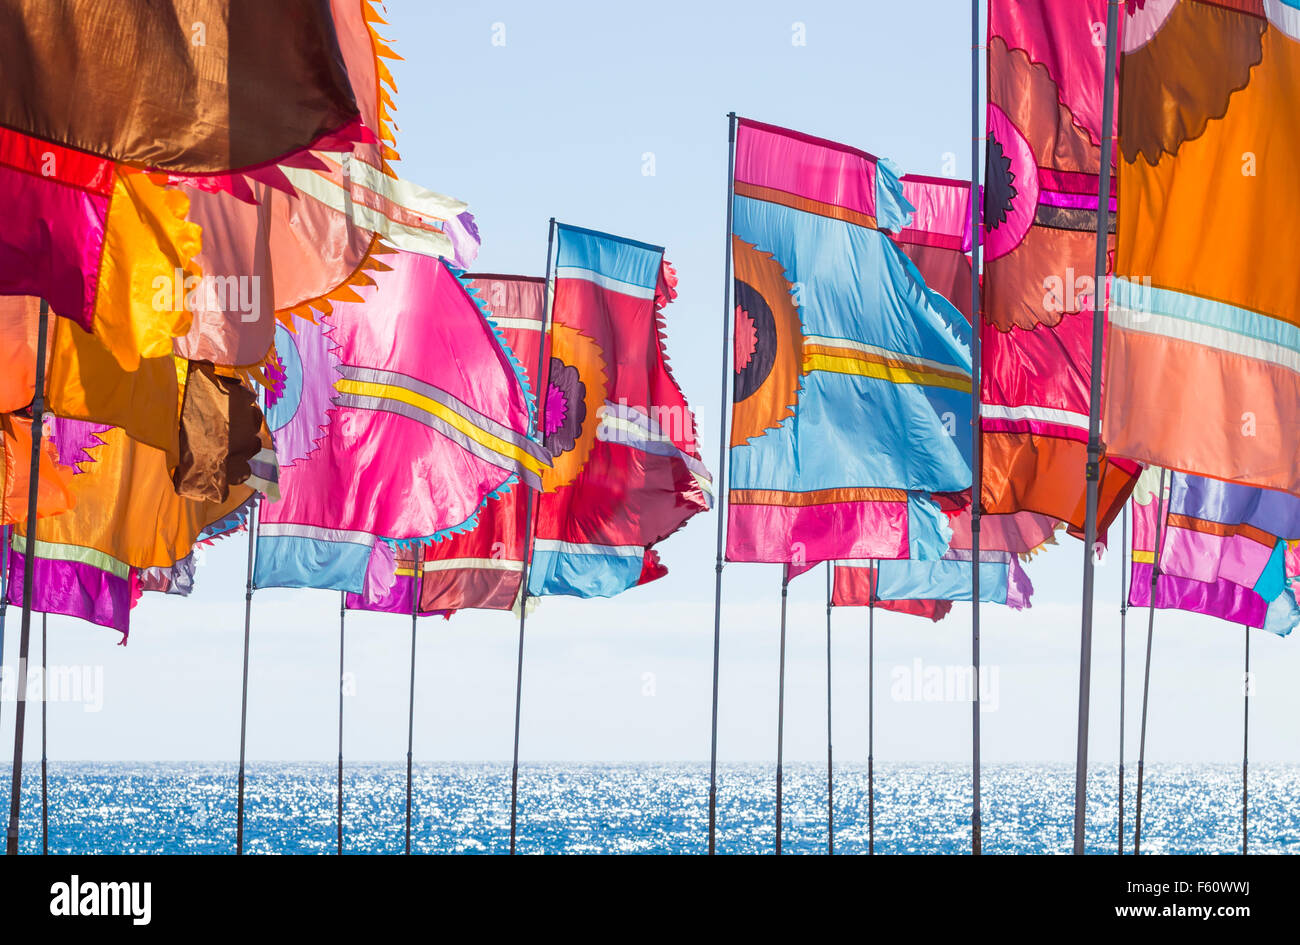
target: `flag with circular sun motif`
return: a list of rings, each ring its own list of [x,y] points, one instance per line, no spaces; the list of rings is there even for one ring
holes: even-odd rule
[[[887,163],[853,147],[742,119],[736,141],[732,251],[735,272],[733,382],[727,548],[727,560],[790,563],[846,558],[941,558],[952,535],[945,513],[963,504],[955,495],[971,488],[970,377],[969,325],[959,311],[927,285],[916,267],[884,231],[902,231],[912,220],[901,182]]]
[[[987,152],[984,193],[981,400],[982,493],[984,510],[995,513],[1036,512],[1063,520],[1077,533],[1084,529],[1096,246],[1100,185],[1106,0],[1048,3],[1041,0],[992,0],[989,5]],[[1136,463],[1107,454],[1100,465],[1098,528],[1101,535],[1125,503],[1139,470]],[[1107,223],[1113,235],[1117,203],[1113,177]]]
[[[539,414],[544,444],[553,464],[542,472],[543,495],[538,497],[528,590],[532,595],[611,596],[667,573],[653,546],[711,505],[711,477],[699,454],[692,411],[671,373],[664,345],[663,307],[676,296],[676,275],[660,247],[566,225],[557,225],[554,291],[547,377]]]

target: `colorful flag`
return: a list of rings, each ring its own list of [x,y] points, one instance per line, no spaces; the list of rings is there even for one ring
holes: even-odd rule
[[[200,248],[199,226],[185,220],[188,202],[184,195],[157,185],[150,176],[96,157],[0,127],[0,200],[6,208],[6,225],[0,233],[0,295],[25,295],[46,298],[53,312],[98,335],[109,354],[125,370],[135,370],[141,359],[171,355],[172,338],[189,328],[189,314],[173,292],[157,296],[155,280],[164,279],[170,286],[177,271],[192,276],[191,260]]]
[[[62,419],[54,421],[51,440],[63,463],[77,467],[79,474],[71,475],[69,488],[76,503],[72,510],[40,521],[34,545],[34,610],[74,616],[127,633],[131,602],[138,594],[138,573],[141,569],[171,566],[189,554],[206,525],[221,519],[247,501],[252,491],[246,486],[234,486],[225,502],[215,503],[182,498],[175,493],[164,453],[132,440],[121,431]],[[20,604],[27,549],[26,529],[18,528],[13,538],[8,590],[10,603]]]
[[[1300,83],[1300,8],[1291,0],[1231,3],[1183,0],[1130,7],[1123,37],[1119,185],[1122,207],[1112,305],[1104,435],[1113,452],[1192,473],[1300,494],[1300,331],[1295,323],[1300,277],[1294,251],[1300,240],[1300,181],[1293,158],[1300,146],[1300,113],[1294,104]]]
[[[362,593],[376,540],[427,541],[473,526],[485,500],[508,491],[518,480],[536,488],[550,457],[530,438],[532,402],[520,368],[456,273],[440,260],[411,253],[397,253],[362,302],[337,304],[319,324],[294,317],[294,332],[277,328],[278,382],[267,402],[280,468],[281,502],[265,502],[258,529],[257,586],[308,586]]]
[[[15,413],[0,413],[0,524],[22,523],[27,519],[30,491],[30,471],[32,451],[32,418]],[[49,439],[43,437],[39,465],[37,496],[37,518],[41,519],[65,512],[75,504],[75,498],[69,488],[70,474],[58,464],[58,452]]]
[[[1066,521],[1074,532],[1084,529],[1096,233],[1102,137],[1102,103],[1107,0],[1048,3],[1037,0],[993,0],[989,3],[987,152],[983,215],[984,249],[981,411],[983,507],[994,514],[1030,510]],[[1102,534],[1125,502],[1138,471],[1136,463],[1115,457],[1113,448],[1102,463],[1097,527]],[[1110,233],[1116,207],[1112,190]]]
[[[329,4],[322,0],[291,0],[277,4],[128,0],[110,6],[87,0],[51,4],[38,0],[16,0],[7,10],[0,51],[7,73],[0,94],[0,198],[10,213],[0,241],[0,293],[47,298],[54,312],[97,334],[124,371],[135,371],[141,359],[171,355],[172,339],[191,330],[187,283],[200,277],[191,260],[200,250],[199,225],[186,220],[189,202],[183,193],[167,187],[168,178],[139,173],[144,168],[217,187],[235,171],[278,183],[284,179],[276,164],[320,166],[306,154],[309,148],[350,151],[357,142],[375,138],[361,122]]]
[[[178,496],[223,503],[229,496],[231,487],[248,481],[253,474],[253,462],[263,449],[261,437],[263,418],[254,393],[235,378],[219,375],[209,362],[189,362],[180,415],[179,438],[180,460],[172,475]]]
[[[945,618],[952,609],[952,600],[936,599],[883,600],[875,594],[876,570],[869,566],[836,566],[834,574],[832,601],[834,606],[874,606],[890,611],[928,618],[935,623]]]
[[[906,175],[901,178],[904,198],[914,209],[910,223],[893,238],[906,255],[914,262],[929,288],[943,296],[971,322],[970,181],[917,175]],[[1027,555],[1053,539],[1058,520],[1032,511],[1020,511],[1009,514],[992,514],[985,512],[981,517],[981,549]],[[952,547],[970,549],[969,527],[970,517],[968,513],[960,518],[950,515],[950,523],[956,530]],[[968,492],[958,505],[964,508],[971,504]]]
[[[727,560],[780,562],[857,558],[942,557],[950,536],[945,517],[932,493],[957,493],[970,488],[970,391],[969,326],[959,312],[925,284],[916,267],[882,231],[907,228],[911,209],[891,168],[865,151],[743,119],[737,131],[732,252],[735,275],[734,371],[728,510]]]
[[[518,601],[524,558],[524,521],[528,492],[515,490],[484,505],[475,528],[424,546],[421,553],[421,613],[448,612],[464,608],[510,610]],[[544,278],[488,274],[467,277],[469,290],[480,302],[528,378],[528,390],[538,391],[537,372],[545,311],[546,284]],[[359,595],[348,595],[348,607],[410,614],[410,592],[401,586],[413,575],[414,559],[407,549],[399,549],[396,562],[396,585],[373,599]]]
[[[396,87],[384,60],[398,58],[375,28],[383,22],[372,0],[331,0],[330,10],[363,125],[373,133],[370,140],[351,143],[351,151],[319,150],[297,154],[283,164],[218,177],[172,178],[186,184],[191,200],[190,220],[201,224],[206,238],[197,262],[203,273],[203,286],[225,291],[199,291],[189,334],[177,340],[176,351],[182,357],[258,371],[272,345],[275,321],[271,313],[293,310],[304,318],[329,311],[334,301],[356,301],[356,288],[371,284],[370,273],[385,270],[382,255],[395,247],[444,257],[456,267],[468,267],[478,250],[478,237],[466,205],[399,178],[390,161],[396,159],[393,113]]]
[[[1293,532],[1300,521],[1295,500],[1289,496],[1167,472],[1164,497],[1156,501],[1160,470],[1152,466],[1143,473],[1133,498],[1133,538],[1130,604],[1150,607],[1152,574],[1156,553],[1158,519],[1161,567],[1155,597],[1157,607],[1199,613],[1284,635],[1300,622],[1300,614],[1287,572],[1287,542],[1251,523],[1252,519],[1268,514],[1277,528]]]
[[[711,477],[699,454],[693,414],[668,365],[662,309],[676,296],[676,275],[660,247],[566,225],[557,225],[552,323],[547,338],[549,357],[539,415],[544,443],[554,465],[542,475],[543,494],[537,497],[528,589],[531,595],[611,596],[667,573],[653,547],[711,504]]]
[[[853,590],[871,591],[871,584],[864,582],[861,572],[875,568],[875,595],[877,600],[971,600],[973,595],[973,577],[970,512],[967,508],[953,517],[954,536],[950,547],[940,560],[901,560],[859,561],[841,560],[836,562],[836,584],[843,582],[844,592],[841,596],[848,600]],[[982,547],[980,555],[980,601],[1005,604],[1017,611],[1029,607],[1033,587],[1020,562],[1020,556],[1029,554],[1043,543],[1031,544],[1027,541],[1013,550],[989,550]],[[1013,519],[1013,516],[991,516],[990,519]],[[854,601],[854,605],[870,603],[868,600]],[[850,571],[841,578],[840,570]]]
[[[197,535],[192,552],[169,567],[155,567],[138,570],[136,586],[139,592],[163,593],[178,596],[189,596],[193,590],[200,551],[221,539],[246,530],[250,508],[254,499],[207,526]],[[139,601],[138,594],[132,602],[133,608]]]
[[[208,174],[265,165],[358,125],[358,112],[326,0],[280,0],[274,3],[221,0],[122,0],[107,5],[96,0],[12,0],[6,3],[4,30],[0,30],[0,62],[5,62],[5,81],[0,90],[0,126],[115,162],[179,173]]]
[[[411,616],[415,602],[413,595],[422,593],[422,585],[426,575],[426,563],[424,559],[430,548],[445,542],[422,546],[408,545],[397,548],[385,542],[377,542],[364,590],[361,594],[348,592],[345,596],[346,609],[380,612]],[[449,619],[455,608],[428,608],[420,601],[418,614],[422,616],[440,615]]]
[[[939,293],[971,322],[970,196],[971,182],[966,180],[908,174],[901,178],[903,198],[913,209],[911,221],[892,237],[917,268],[929,288]]]

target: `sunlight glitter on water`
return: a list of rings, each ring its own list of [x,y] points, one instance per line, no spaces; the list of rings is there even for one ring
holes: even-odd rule
[[[706,764],[528,764],[520,768],[518,849],[522,853],[703,853],[707,850],[708,770]],[[231,764],[50,764],[50,852],[232,853],[235,845],[236,770]],[[507,765],[440,763],[415,767],[413,853],[505,853],[509,846],[510,773]],[[1241,840],[1240,769],[1232,765],[1151,765],[1146,772],[1143,853],[1238,853]],[[968,853],[970,848],[970,770],[964,765],[880,765],[875,776],[875,848],[878,853]],[[335,770],[332,764],[250,764],[246,784],[245,851],[256,853],[333,853],[335,849]],[[985,853],[1069,853],[1072,845],[1073,769],[1067,765],[989,765],[982,772]],[[345,852],[402,853],[405,821],[405,766],[400,764],[353,764],[344,769]],[[744,764],[719,768],[718,852],[770,854],[774,845],[775,777],[772,765]],[[1300,853],[1300,765],[1259,765],[1251,768],[1250,849],[1252,853]],[[826,769],[818,764],[785,767],[783,851],[824,855],[827,848]],[[835,853],[865,854],[869,840],[866,766],[845,764],[835,769]],[[1094,853],[1116,852],[1116,769],[1097,767],[1089,775],[1088,850]],[[22,847],[26,853],[40,851],[39,769],[24,774]],[[1131,852],[1135,778],[1126,782],[1126,851]]]

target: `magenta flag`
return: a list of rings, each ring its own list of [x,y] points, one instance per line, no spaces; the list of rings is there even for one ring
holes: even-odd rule
[[[429,541],[472,527],[485,500],[508,491],[518,480],[536,488],[549,455],[529,437],[533,406],[520,368],[456,272],[440,259],[400,252],[358,303],[338,303],[319,325],[296,318],[293,331],[276,331],[282,380],[267,411],[282,466],[281,501],[265,503],[260,524],[256,581],[259,586],[311,586],[362,593],[376,540]]]

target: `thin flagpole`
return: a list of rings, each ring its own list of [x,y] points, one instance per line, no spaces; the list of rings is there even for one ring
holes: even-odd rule
[[[346,607],[346,592],[340,592],[339,654],[338,747],[336,794],[336,817],[337,855],[342,855],[343,849],[343,748],[344,726],[344,638]]]
[[[779,664],[778,709],[776,783],[775,838],[775,855],[782,855],[783,831],[783,734],[786,652],[787,601],[788,595],[788,571],[783,568],[781,589]]]
[[[873,560],[870,565],[871,569],[868,626],[868,788],[869,854],[874,854],[874,615],[876,596],[877,564]]]
[[[971,644],[973,681],[972,718],[972,855],[979,855],[982,851],[981,787],[980,674],[980,542],[982,475],[980,432],[981,332],[979,275],[980,271],[980,219],[979,194],[980,144],[980,80],[979,73],[981,41],[979,0],[971,0],[971,155],[970,222],[972,250],[971,312],[972,316],[972,383],[971,414],[973,479],[971,517],[972,551],[972,611]]]
[[[4,639],[8,602],[8,582],[10,543],[10,530],[8,525],[0,525],[0,675],[3,671]],[[0,709],[3,705],[3,699],[0,699]]]
[[[42,823],[42,855],[48,855],[48,768],[47,745],[48,683],[48,664],[47,660],[48,638],[47,630],[48,614],[42,612],[41,642],[42,646],[41,701],[41,801]]]
[[[1250,664],[1250,627],[1245,625],[1245,672],[1243,682],[1244,701],[1243,732],[1242,787],[1242,855],[1248,854],[1248,755],[1249,733],[1249,701],[1251,685]]]
[[[1134,825],[1134,855],[1140,854],[1144,776],[1145,749],[1149,696],[1149,686],[1155,612],[1157,608],[1157,596],[1162,546],[1162,528],[1164,521],[1163,501],[1164,497],[1166,470],[1162,468],[1160,474],[1157,502],[1156,530],[1150,593],[1150,603],[1147,635],[1140,731],[1140,743]]]
[[[1101,376],[1106,295],[1107,243],[1111,181],[1111,156],[1113,143],[1114,79],[1117,58],[1118,0],[1109,0],[1103,80],[1102,142],[1099,181],[1099,195],[1095,243],[1094,299],[1091,355],[1089,433],[1085,473],[1087,483],[1084,554],[1074,821],[1074,853],[1081,856],[1085,852],[1088,740],[1090,703],[1094,579],[1094,549],[1097,539],[1097,524],[1101,454],[1100,424]]]
[[[1128,608],[1128,593],[1127,584],[1129,564],[1128,559],[1128,504],[1121,509],[1121,584],[1120,627],[1121,643],[1120,666],[1119,747],[1119,762],[1118,779],[1119,793],[1118,816],[1118,855],[1124,855],[1124,849],[1125,752],[1126,686],[1126,616]]]
[[[519,599],[520,606],[512,767],[511,772],[511,812],[509,848],[511,856],[515,854],[517,842],[518,779],[522,696],[522,680],[525,632],[529,591],[529,574],[533,545],[534,491],[529,489],[526,496],[523,555]],[[545,269],[543,318],[539,334],[537,371],[536,376],[538,392],[536,434],[540,443],[542,435],[548,377],[546,355],[550,329],[553,294],[551,285],[552,259],[556,227],[555,217],[550,217],[548,225],[547,256]]]
[[[237,793],[237,823],[236,854],[242,856],[243,850],[245,783],[246,771],[246,734],[249,660],[251,636],[251,607],[255,588],[254,579],[254,570],[258,500],[255,494],[249,508],[245,619],[244,626],[240,736],[240,746]]]
[[[413,780],[413,744],[416,665],[416,635],[419,612],[422,554],[422,546],[417,544],[415,553],[411,617],[410,673],[408,703],[408,750],[406,754],[406,793],[404,854],[410,856],[411,850]]]
[[[724,300],[722,318],[721,380],[718,475],[715,508],[717,519],[717,540],[715,574],[715,599],[713,655],[711,745],[709,800],[708,854],[713,855],[716,851],[717,757],[719,670],[724,539],[725,533],[724,496],[726,492],[726,463],[728,446],[727,429],[730,379],[728,374],[730,329],[732,316],[730,309],[731,285],[731,248],[733,221],[734,183],[734,160],[736,125],[736,113],[729,113],[726,231],[724,258]]]
[[[48,302],[44,298],[40,302],[32,418],[30,466],[29,471],[22,609],[19,648],[10,815],[7,833],[6,855],[17,855],[19,842],[20,805],[26,708],[27,662],[29,656],[35,555],[38,528],[37,513],[39,481],[39,462],[43,432],[46,353],[49,312]]]
[[[832,722],[832,649],[831,640],[832,618],[833,561],[827,561],[826,629],[827,659],[827,740],[828,835],[828,855],[834,855],[834,820],[833,775]]]

